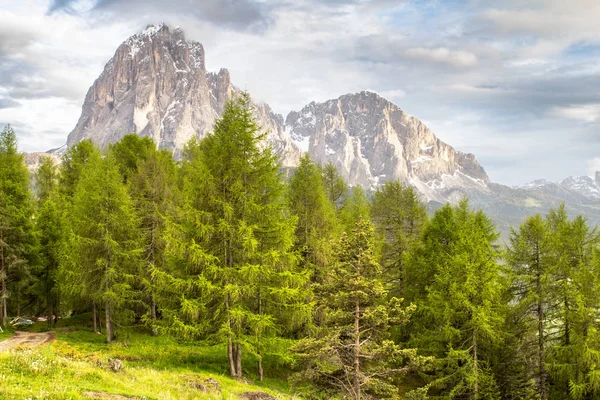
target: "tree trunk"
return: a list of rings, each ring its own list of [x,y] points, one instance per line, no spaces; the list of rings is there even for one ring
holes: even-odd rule
[[[236,367],[237,377],[240,378],[243,376],[242,367],[242,347],[240,343],[236,344]]]
[[[60,305],[60,293],[56,287],[57,292],[54,297],[53,306],[53,314],[54,316],[53,327],[56,327],[58,318],[60,311],[59,309]]]
[[[361,395],[360,392],[360,382],[359,378],[360,368],[360,304],[359,300],[356,300],[355,307],[355,313],[354,334],[355,338],[354,351],[354,371],[353,382],[355,398],[356,400],[360,400]]]
[[[227,345],[228,359],[231,377],[235,378],[237,375],[236,369],[235,354],[233,350],[234,346],[231,338],[229,338],[228,341]]]
[[[113,332],[113,328],[111,318],[111,314],[110,305],[108,301],[105,302],[106,326],[106,333],[107,343],[111,343],[114,337]]]
[[[94,300],[92,303],[92,306],[93,304],[92,311],[93,327],[94,333],[98,333],[97,314],[97,310],[96,303]]]
[[[47,289],[47,315],[47,319],[48,329],[52,328],[53,320],[53,305],[52,296],[50,290]]]
[[[20,278],[17,284],[17,316],[20,317],[21,315],[21,304],[20,299],[21,287],[21,283]]]
[[[263,379],[262,354],[261,349],[261,336],[262,332],[259,330],[257,330],[257,358],[259,379],[262,383]],[[259,289],[258,298],[258,315],[262,317],[262,298],[260,290]]]

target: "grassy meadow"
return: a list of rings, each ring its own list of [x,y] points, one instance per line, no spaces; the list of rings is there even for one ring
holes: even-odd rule
[[[251,371],[247,371],[247,382],[227,378],[227,359],[224,346],[216,346],[203,343],[184,343],[165,336],[153,337],[148,333],[131,330],[121,330],[116,340],[106,345],[104,336],[94,334],[87,325],[88,315],[62,320],[55,330],[56,340],[48,345],[33,349],[17,349],[0,354],[0,399],[83,399],[94,398],[117,399],[129,398],[144,399],[226,399],[265,398],[292,399],[287,379],[288,367],[266,359],[265,382],[259,382]],[[111,370],[108,362],[110,358],[123,360],[123,369],[117,372]],[[29,331],[44,331],[47,326],[45,322],[39,322],[30,327]],[[11,336],[12,330],[0,334],[0,341]],[[250,368],[254,365],[249,354],[244,364]],[[210,377],[219,384],[218,390],[208,381]]]

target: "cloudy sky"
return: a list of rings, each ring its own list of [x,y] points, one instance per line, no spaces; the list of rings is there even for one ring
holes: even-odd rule
[[[123,40],[152,23],[161,22],[184,29],[187,38],[201,42],[205,46],[208,70],[229,69],[235,86],[249,90],[255,99],[266,102],[284,116],[291,110],[297,110],[310,101],[323,101],[350,92],[374,90],[425,122],[443,140],[462,151],[474,153],[493,181],[513,185],[539,178],[559,180],[571,175],[587,175],[600,168],[600,1],[591,0],[239,0],[0,0],[0,127],[9,121],[17,131],[22,151],[41,151],[62,145],[77,122],[86,91]]]

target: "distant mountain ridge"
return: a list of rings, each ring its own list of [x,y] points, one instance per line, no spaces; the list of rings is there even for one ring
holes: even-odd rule
[[[318,103],[312,102],[298,111],[291,111],[285,119],[266,104],[254,104],[257,120],[269,134],[267,140],[279,156],[283,167],[294,168],[305,151],[319,163],[332,162],[349,183],[373,190],[388,180],[398,180],[414,186],[423,198],[434,208],[448,201],[455,202],[466,195],[474,206],[480,208],[493,217],[505,233],[510,225],[519,224],[525,216],[546,211],[566,200],[569,212],[587,215],[593,224],[600,222],[600,176],[568,178],[558,183],[538,182],[515,188],[492,183],[474,155],[460,152],[442,141],[418,119],[409,115],[399,107],[375,93],[365,91]],[[197,42],[187,41],[181,29],[171,29],[165,25],[154,25],[122,42],[86,95],[79,121],[67,138],[67,147],[88,138],[103,148],[130,133],[152,137],[160,147],[172,149],[177,156],[190,138],[206,136],[223,110],[225,102],[241,91],[232,84],[229,72],[223,68],[217,72],[207,72],[203,45]]]

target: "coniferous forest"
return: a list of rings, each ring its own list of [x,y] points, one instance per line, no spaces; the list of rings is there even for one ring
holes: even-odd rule
[[[90,315],[90,327],[109,343],[131,328],[159,337],[169,336],[188,343],[209,343],[220,347],[228,363],[224,368],[230,376],[241,380],[249,373],[261,381],[277,370],[283,370],[297,397],[311,399],[600,399],[600,235],[582,216],[568,216],[563,207],[524,219],[503,241],[490,218],[469,206],[468,200],[442,206],[431,215],[412,187],[390,180],[373,193],[347,186],[333,165],[320,166],[305,155],[295,171],[283,171],[255,120],[249,96],[243,95],[229,102],[207,138],[188,142],[180,158],[158,148],[152,139],[131,134],[102,151],[87,140],[68,148],[59,164],[47,156],[31,175],[18,148],[15,131],[8,125],[0,135],[0,264],[1,322],[4,328],[14,315],[46,316],[49,330],[62,318],[84,314]]]

